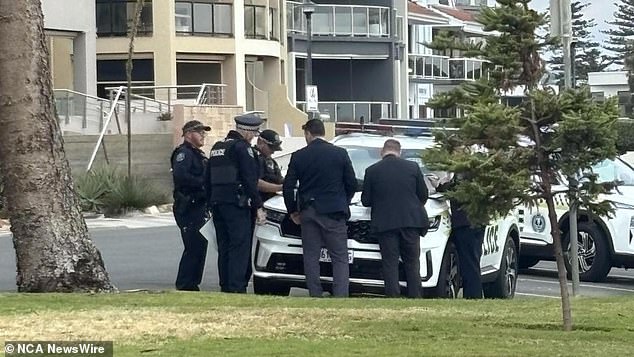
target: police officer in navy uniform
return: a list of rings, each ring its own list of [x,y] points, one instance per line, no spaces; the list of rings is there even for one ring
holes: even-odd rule
[[[250,277],[249,271],[251,267],[250,256],[251,252],[252,232],[251,226],[252,214],[256,214],[258,222],[264,222],[264,212],[262,208],[262,201],[257,187],[259,176],[259,169],[255,151],[250,144],[251,140],[259,134],[259,128],[263,120],[255,114],[244,114],[234,118],[236,125],[236,129],[229,132],[224,140],[215,143],[211,150],[207,173],[209,202],[212,212],[218,247],[218,265],[219,281],[222,292],[237,293],[245,293]]]
[[[199,291],[199,286],[201,282],[205,264],[208,242],[199,232],[200,228],[204,225],[206,217],[206,196],[204,186],[204,177],[207,163],[207,159],[200,148],[204,145],[206,133],[212,129],[196,120],[191,120],[182,127],[184,142],[173,151],[171,158],[171,166],[174,184],[174,189],[173,193],[174,199],[173,211],[176,222],[181,232],[184,249],[180,262],[175,286],[178,290],[193,291]]]
[[[257,140],[257,145],[255,148],[258,154],[259,167],[260,171],[259,175],[258,188],[263,201],[265,201],[275,196],[276,192],[282,191],[282,184],[284,180],[279,164],[271,157],[274,152],[282,150],[281,146],[282,142],[278,134],[273,130],[268,129],[261,132]]]

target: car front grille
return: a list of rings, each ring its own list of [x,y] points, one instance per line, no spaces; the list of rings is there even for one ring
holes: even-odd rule
[[[370,233],[370,221],[347,221],[347,228],[348,238],[364,244],[378,244],[378,241],[375,236]],[[288,216],[280,224],[283,236],[290,238],[301,238],[301,227],[293,223]]]

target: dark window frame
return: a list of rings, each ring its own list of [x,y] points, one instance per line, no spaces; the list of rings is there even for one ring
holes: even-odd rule
[[[234,8],[233,3],[229,2],[214,1],[210,0],[182,1],[175,1],[175,3],[187,4],[189,6],[191,14],[191,31],[176,31],[176,35],[187,36],[210,36],[233,37],[234,35],[233,31],[234,21]],[[211,32],[199,32],[195,31],[195,17],[194,4],[210,4],[212,8],[211,17]],[[230,21],[230,32],[224,32],[216,31],[215,14],[217,6],[229,6],[231,12]]]
[[[96,17],[99,18],[98,14],[100,5],[106,5],[109,10],[109,31],[100,31],[98,22],[96,25],[97,37],[123,37],[128,35],[128,13],[127,4],[136,4],[136,0],[96,0]],[[114,30],[114,13],[115,6],[120,6],[121,4],[125,5],[126,12],[125,23],[126,21],[125,31]],[[149,9],[151,17],[151,25],[147,26],[149,29],[140,26],[137,30],[137,35],[142,36],[151,36],[153,33],[154,22],[153,13],[153,4],[152,0],[146,0],[143,6],[142,13]]]

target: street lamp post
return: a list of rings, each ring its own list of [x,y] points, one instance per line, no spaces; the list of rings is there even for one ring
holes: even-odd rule
[[[307,55],[305,69],[305,85],[312,85],[312,21],[312,15],[315,11],[314,3],[310,0],[306,0],[302,5],[303,9],[302,10],[306,18],[307,30],[307,46],[306,51]]]

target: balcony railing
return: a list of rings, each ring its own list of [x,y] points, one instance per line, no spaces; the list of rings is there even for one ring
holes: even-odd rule
[[[360,122],[361,117],[363,117],[365,123],[376,122],[382,118],[387,118],[391,117],[391,102],[362,102],[342,101],[340,102],[319,102],[318,107],[321,114],[326,114],[330,116],[330,121],[335,122]],[[305,102],[299,100],[296,105],[298,109],[305,111]]]
[[[409,54],[408,60],[409,64],[409,73],[410,77],[422,79],[441,80],[476,80],[487,76],[489,70],[487,66],[488,62],[480,59],[466,58],[450,58],[446,56]]]
[[[390,37],[390,25],[391,11],[389,7],[350,5],[315,5],[315,11],[312,15],[312,34],[316,36],[338,36],[361,37]],[[287,27],[289,33],[306,33],[306,19],[300,2],[287,2]]]

